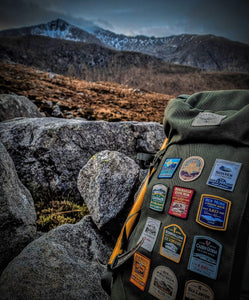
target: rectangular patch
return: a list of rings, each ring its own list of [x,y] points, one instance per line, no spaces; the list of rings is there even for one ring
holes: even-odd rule
[[[202,275],[212,279],[216,279],[218,271],[222,249],[222,245],[217,241],[209,237],[205,236],[195,236],[194,239],[189,260],[188,265],[188,269],[194,272]]]
[[[185,219],[187,218],[189,208],[192,197],[193,197],[194,191],[193,189],[185,188],[177,186],[175,186],[173,190],[172,200],[171,203],[170,208],[168,213],[177,217],[179,217]]]
[[[207,126],[216,126],[220,125],[221,121],[226,117],[225,115],[221,115],[209,112],[200,112],[195,118],[192,123],[193,128],[194,127]]]
[[[136,286],[141,290],[144,291],[148,277],[150,268],[150,259],[141,254],[137,252],[137,253],[134,254],[134,258],[131,276],[130,278],[130,282],[134,284]]]
[[[166,158],[164,163],[158,176],[158,178],[172,178],[181,160],[181,158]]]
[[[155,211],[162,212],[164,209],[164,207],[168,191],[168,187],[162,184],[156,184],[152,187],[152,191],[150,204],[150,208]]]
[[[161,222],[158,220],[148,217],[139,241],[145,238],[143,243],[141,247],[145,249],[150,252],[152,251],[159,231]]]
[[[213,167],[210,175],[207,182],[207,185],[221,189],[229,191],[233,191],[239,174],[240,170],[242,164],[241,163],[224,160],[220,159],[216,159],[215,163]]]
[[[164,227],[162,240],[160,250],[160,255],[161,255],[179,264],[181,257],[186,240],[186,236],[182,229],[178,225],[174,224]]]
[[[201,198],[196,219],[196,222],[208,228],[221,231],[225,231],[227,228],[227,224],[229,216],[230,211],[231,203],[229,200],[216,196],[202,194]]]

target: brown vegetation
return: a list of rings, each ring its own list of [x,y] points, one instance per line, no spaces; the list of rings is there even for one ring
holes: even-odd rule
[[[116,51],[99,45],[93,44],[56,39],[40,36],[24,36],[22,37],[0,37],[0,58],[5,61],[9,61],[62,75],[93,82],[102,81],[113,82],[139,89],[176,96],[180,94],[190,94],[201,91],[208,90],[237,89],[249,89],[249,74],[236,72],[211,72],[203,71],[199,68],[167,63],[155,57],[136,52],[120,51]],[[231,57],[231,65],[237,60]]]
[[[40,111],[44,111],[48,116],[51,115],[53,106],[58,103],[64,118],[80,117],[92,120],[123,121],[129,120],[144,121],[153,121],[162,122],[165,108],[168,102],[173,96],[150,92],[132,88],[114,83],[104,82],[90,82],[41,71],[20,65],[14,64],[0,63],[0,93],[13,93],[25,96],[31,100],[39,107]]]

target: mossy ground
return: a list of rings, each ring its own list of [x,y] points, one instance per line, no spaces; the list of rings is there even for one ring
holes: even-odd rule
[[[67,200],[60,201],[54,200],[49,202],[43,201],[38,202],[35,204],[37,216],[37,230],[39,231],[46,232],[63,224],[74,224],[81,220],[85,215],[89,214],[86,204],[80,205]]]

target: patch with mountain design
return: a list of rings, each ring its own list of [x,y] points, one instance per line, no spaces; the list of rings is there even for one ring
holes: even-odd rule
[[[212,170],[208,180],[207,185],[221,189],[233,192],[236,183],[240,170],[242,164],[237,162],[228,161],[220,159],[216,159],[215,163]]]
[[[195,236],[193,242],[188,264],[188,269],[196,273],[212,279],[216,280],[221,256],[222,249],[222,245],[216,240],[210,237],[206,236]]]
[[[230,211],[231,203],[232,202],[228,200],[221,197],[216,196],[212,195],[208,195],[202,194],[196,218],[196,222],[203,226],[207,227],[208,228],[221,231],[225,231],[227,229],[227,225]]]
[[[179,176],[181,180],[187,182],[196,180],[201,174],[202,170],[204,166],[204,159],[198,156],[191,156],[184,161],[179,173]]]
[[[192,189],[176,186],[175,186],[173,190],[173,192],[169,213],[171,215],[185,219],[187,218],[188,212],[190,205],[190,203],[194,193],[194,190]]]

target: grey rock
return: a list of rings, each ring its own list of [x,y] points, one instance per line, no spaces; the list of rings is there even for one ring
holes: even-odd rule
[[[56,105],[54,105],[52,112],[52,116],[55,117],[63,117],[63,115],[61,111],[60,107],[57,103]]]
[[[14,164],[11,158],[2,143],[0,143],[0,242],[0,274],[10,261],[18,254],[19,254],[24,247],[35,238],[36,232],[36,215],[33,200],[30,193],[20,181],[17,175]]]
[[[129,199],[131,205],[133,202],[133,194],[132,192],[137,185],[138,181],[140,168],[133,160],[124,154],[114,151],[106,150],[94,155],[80,171],[78,178],[77,185],[82,197],[88,208],[93,220],[100,231],[104,226],[107,231],[112,232],[113,228],[112,222],[107,230],[106,225],[116,218],[119,214],[126,215],[122,213]],[[118,224],[123,224],[120,222],[115,222],[115,229],[120,230]]]
[[[163,126],[157,123],[124,122],[112,123],[101,121],[96,122],[55,118],[33,118],[31,119],[16,119],[0,123],[0,138],[14,161],[20,180],[28,187],[35,201],[41,197],[48,194],[48,198],[55,194],[65,196],[71,195],[72,200],[80,200],[80,195],[77,189],[77,178],[80,170],[88,161],[93,155],[104,150],[118,151],[135,160],[137,152],[153,153],[159,149],[164,139]]]
[[[14,95],[6,94],[0,94],[0,121],[11,119],[18,117],[35,118],[39,117],[43,117],[43,114],[39,112],[39,111],[36,105],[32,103],[29,99],[23,96]]]
[[[100,284],[100,278],[105,268],[100,263],[106,263],[110,256],[111,252],[111,246],[107,243],[105,238],[100,234],[91,220],[90,216],[86,216],[79,222],[73,225],[69,224],[63,225],[51,231],[29,244],[8,266],[4,271],[0,279],[0,291],[1,299],[23,300],[30,299],[34,300],[67,299],[85,299],[89,300],[94,299],[108,299]]]

